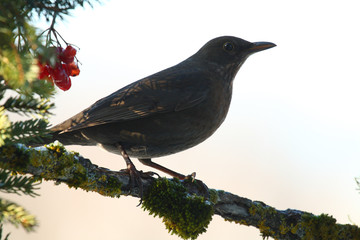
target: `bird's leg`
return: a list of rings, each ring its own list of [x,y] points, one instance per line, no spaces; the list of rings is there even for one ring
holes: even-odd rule
[[[141,199],[140,201],[142,200],[143,192],[143,185],[139,171],[137,170],[135,166],[130,159],[130,158],[126,152],[120,144],[116,144],[116,146],[120,152],[120,153],[123,157],[125,161],[127,166],[127,170],[128,170],[130,175],[131,187],[135,187],[134,186],[135,181],[138,185],[139,187],[139,194]]]
[[[150,159],[138,159],[140,162],[147,166],[152,167],[168,174],[172,176],[173,177],[177,178],[181,180],[188,179],[194,179],[196,174],[195,172],[190,175],[186,176],[184,175],[171,170],[165,167],[151,161],[153,160]]]

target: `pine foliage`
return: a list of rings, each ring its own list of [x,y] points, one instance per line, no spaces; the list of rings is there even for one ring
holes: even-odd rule
[[[48,119],[54,106],[51,99],[56,92],[52,81],[39,80],[39,67],[44,61],[51,62],[55,54],[49,50],[49,44],[56,47],[57,35],[54,26],[57,20],[69,14],[71,10],[79,6],[90,5],[97,0],[0,0],[0,145],[26,143],[40,140],[48,136]],[[35,217],[27,212],[24,208],[13,202],[6,200],[0,197],[0,239],[9,239],[9,234],[3,235],[3,223],[10,223],[16,226],[21,226],[28,231],[32,231],[37,224]],[[38,183],[32,177],[18,176],[12,172],[0,169],[0,192],[5,193],[12,193],[33,196],[37,196]],[[35,17],[46,19],[49,23],[48,35],[31,24]],[[11,120],[16,117],[17,121]]]
[[[49,109],[53,107],[54,105],[52,102],[51,104],[49,99],[42,98],[36,99],[38,98],[34,98],[31,96],[19,95],[15,97],[9,97],[3,105],[7,110],[8,111],[16,113],[22,113],[26,115],[31,114],[50,114]]]
[[[11,175],[11,172],[6,170],[0,169],[0,190],[1,192],[10,193],[14,193],[20,195],[21,193],[25,195],[28,195],[33,197],[38,196],[38,194],[34,191],[38,189],[37,187],[40,183],[34,179],[35,178],[25,176]]]
[[[7,233],[4,239],[3,236],[3,224],[0,224],[0,240],[8,240],[9,239],[10,233]]]
[[[0,93],[0,101],[5,100],[4,104],[0,108],[0,146],[7,143],[26,143],[30,141],[39,140],[42,138],[47,136],[48,121],[47,119],[50,114],[50,110],[54,106],[49,99],[40,97],[38,94],[34,93],[30,95],[19,88],[15,89],[15,90],[8,86],[3,92]],[[23,116],[23,120],[14,122],[9,120],[8,112],[16,113]],[[5,90],[14,96],[8,96],[8,99],[4,99],[6,95]],[[0,84],[7,84],[3,79]]]
[[[21,226],[22,227],[27,231],[33,231],[34,229],[37,225],[37,221],[35,217],[27,212],[23,207],[11,201],[10,201],[2,199],[0,201],[0,221],[5,223],[7,222],[11,223],[17,227]]]

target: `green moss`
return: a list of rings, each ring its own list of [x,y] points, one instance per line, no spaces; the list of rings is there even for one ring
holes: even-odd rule
[[[209,199],[212,204],[216,204],[218,202],[219,194],[218,196],[218,191],[214,189],[209,189],[209,191],[210,199]]]
[[[194,195],[188,195],[185,188],[180,183],[178,180],[171,181],[165,178],[161,178],[156,180],[150,188],[144,195],[142,207],[146,210],[148,210],[150,215],[158,216],[163,219],[167,229],[173,234],[176,234],[184,239],[196,239],[198,235],[206,231],[206,229],[212,218],[214,211],[212,205],[203,199],[205,198]]]
[[[263,238],[264,239],[275,235],[275,232],[266,224],[266,220],[264,219],[260,221],[259,222],[257,226],[261,234],[261,235]]]
[[[302,240],[310,240],[314,239],[325,240],[352,240],[360,239],[360,230],[357,226],[353,225],[344,225],[336,224],[336,220],[332,217],[325,214],[322,214],[318,216],[314,216],[309,214],[305,214],[302,216],[301,227],[304,231],[305,229],[305,234]]]
[[[298,224],[294,226],[294,224],[293,223],[289,224],[291,225],[287,224],[287,222],[283,219],[282,218],[279,228],[280,235],[290,234],[288,233],[290,232],[292,234],[296,234],[297,231],[299,226]]]
[[[303,235],[302,240],[353,240],[360,239],[360,230],[357,226],[336,224],[336,220],[330,216],[323,214],[317,216],[307,213],[303,214],[300,222],[296,224],[287,222],[283,216],[279,216],[275,209],[255,202],[249,209],[249,212],[252,216],[259,215],[259,221],[257,224],[263,238],[273,237],[275,239],[280,239],[285,235],[298,234],[298,231],[301,231],[301,235]],[[278,229],[271,229],[266,220],[280,222]]]
[[[96,181],[98,180],[94,172],[89,173],[87,169],[80,163],[78,158],[79,154],[75,152],[68,152],[61,143],[57,142],[45,146],[45,149],[40,150],[31,148],[27,148],[23,146],[6,146],[0,148],[0,156],[7,161],[0,161],[0,167],[12,170],[15,170],[20,173],[27,173],[27,169],[35,168],[41,170],[39,175],[36,178],[48,180],[55,180],[61,182],[61,179],[66,179],[66,183],[69,187],[80,188],[86,191],[94,191],[106,196],[119,197],[121,193],[121,185],[115,177],[107,177],[104,175],[100,176],[102,181]]]
[[[243,219],[238,221],[239,220],[235,220],[223,219],[227,222],[233,222],[237,224],[248,226],[250,225],[246,222],[247,221]]]
[[[38,168],[42,168],[42,172],[40,176],[46,180],[52,180],[66,178],[66,182],[69,187],[80,188],[87,190],[87,186],[89,182],[89,179],[87,175],[87,170],[79,163],[77,159],[78,153],[70,152],[66,151],[63,145],[59,143],[52,143],[45,146],[47,151],[43,150],[41,151],[29,148],[27,152],[29,155],[29,164],[34,167]]]
[[[119,184],[119,181],[114,177],[110,176],[102,175],[99,180],[99,181],[104,182],[105,187],[100,189],[99,190],[98,192],[102,195],[116,197],[114,196],[119,197],[121,194],[121,184]]]
[[[259,220],[256,225],[258,228],[260,232],[263,239],[270,237],[277,239],[277,238],[279,234],[278,233],[282,234],[286,234],[293,229],[286,224],[285,220],[280,217],[280,219],[278,213],[276,209],[272,207],[266,205],[260,202],[254,202],[249,209],[249,213],[254,217],[256,215],[258,216]],[[273,229],[269,226],[268,221],[278,221],[280,224],[278,231],[274,229]]]
[[[257,210],[256,206],[254,203],[249,209],[249,211],[250,215],[254,216],[256,214]]]
[[[5,169],[9,169],[12,170],[16,169],[16,172],[23,173],[25,173],[25,171],[27,167],[29,162],[28,157],[24,152],[23,149],[19,148],[14,145],[9,146],[5,145],[7,146],[2,146],[0,149],[0,154],[1,158],[8,159],[11,161],[1,161],[1,167]]]

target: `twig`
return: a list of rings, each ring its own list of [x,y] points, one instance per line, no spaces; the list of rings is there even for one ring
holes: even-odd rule
[[[278,210],[260,201],[255,201],[227,192],[220,190],[209,189],[197,179],[195,184],[187,182],[180,182],[187,190],[190,195],[195,194],[203,197],[213,203],[214,213],[228,221],[232,221],[243,225],[252,226],[258,228],[263,237],[270,237],[281,240],[298,240],[305,239],[328,240],[332,239],[341,240],[352,240],[360,239],[360,230],[357,226],[337,224],[335,219],[329,216],[324,214],[317,216],[310,213],[294,209]],[[103,168],[91,163],[89,159],[84,158],[75,153],[66,151],[62,145],[48,145],[45,149],[44,147],[35,149],[19,145],[4,146],[0,147],[0,168],[8,169],[23,174],[31,174],[38,178],[64,183],[71,187],[80,188],[87,191],[93,191],[105,196],[118,197],[122,195],[131,196],[139,198],[139,184],[135,181],[135,186],[131,188],[130,177],[127,171],[113,171]],[[142,184],[145,193],[157,179],[144,174],[141,178]]]

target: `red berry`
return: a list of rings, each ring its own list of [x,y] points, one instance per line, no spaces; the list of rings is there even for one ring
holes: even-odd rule
[[[59,59],[65,63],[67,64],[73,62],[74,60],[74,58],[76,54],[76,49],[69,45],[70,46],[67,46],[65,50],[64,49],[60,55],[59,54]]]
[[[71,46],[69,44],[64,51],[64,55],[68,57],[74,57],[76,54],[77,50]]]
[[[69,75],[74,77],[79,75],[80,71],[80,70],[77,64],[74,63],[76,62],[71,62],[73,63],[68,64],[68,66],[71,70],[70,74]]]
[[[76,62],[73,62],[69,64],[62,64],[62,66],[66,73],[70,76],[74,77],[79,75],[80,71],[80,69],[79,69],[77,64],[74,63]]]
[[[61,64],[57,64],[51,73],[51,75],[55,82],[55,80],[62,80],[66,78],[67,76],[68,78],[68,74],[66,74],[65,69],[64,70]]]
[[[61,47],[50,47],[49,49],[53,51],[58,61],[56,61],[55,66],[51,66],[48,62],[44,64],[41,63],[42,56],[39,55],[39,59],[38,63],[39,69],[39,79],[46,79],[51,81],[61,89],[65,91],[71,87],[71,81],[70,76],[75,76],[79,75],[80,71],[77,64],[74,61],[75,56],[77,51],[76,49],[69,45],[64,49]]]
[[[71,86],[71,81],[70,77],[67,76],[67,77],[61,80],[54,80],[54,82],[60,89],[64,91],[68,90]]]
[[[65,91],[69,89],[71,86],[71,82],[70,78],[66,72],[66,70],[64,69],[62,64],[57,64],[53,70],[52,68],[51,76],[54,82],[60,89]]]
[[[74,61],[74,57],[66,57],[62,55],[58,58],[61,60],[61,61],[67,64],[73,62]]]
[[[39,68],[39,72],[38,77],[40,80],[44,80],[44,79],[48,80],[50,79],[49,66],[46,64],[42,64],[39,59],[37,63],[37,64]],[[39,57],[40,59],[40,56]]]
[[[62,67],[65,71],[68,76],[71,76],[71,69],[69,65],[70,64],[62,64]]]
[[[41,66],[40,69],[38,78],[41,80],[45,79],[49,79],[50,76],[49,69],[48,65],[43,65],[45,66]]]

